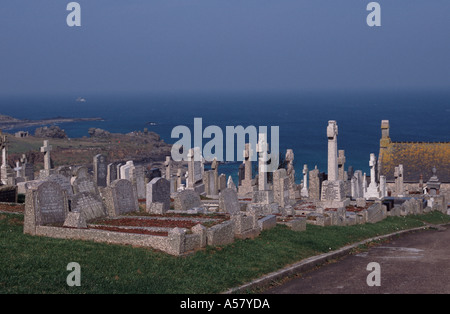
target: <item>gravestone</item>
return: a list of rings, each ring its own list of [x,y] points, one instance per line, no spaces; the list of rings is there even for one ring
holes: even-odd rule
[[[326,132],[328,143],[328,175],[327,180],[323,181],[322,183],[321,200],[326,207],[333,208],[345,207],[346,204],[350,201],[344,197],[346,196],[344,182],[339,179],[338,166],[338,147],[337,143],[338,127],[336,121],[330,120],[327,127]]]
[[[56,182],[48,181],[43,181],[36,186],[26,192],[25,212],[24,223],[24,233],[31,234],[36,234],[36,226],[40,226],[50,224],[63,224],[68,213],[68,200],[65,191]]]
[[[68,198],[69,199],[71,199],[74,193],[73,192],[72,186],[68,178],[65,176],[61,174],[52,174],[45,179],[43,180],[55,182],[56,183],[65,191]]]
[[[113,217],[116,216],[131,212],[139,211],[138,201],[135,189],[130,181],[125,179],[119,179],[112,182],[110,186],[105,188],[104,192],[105,196],[105,202],[108,213],[108,215]]]
[[[226,175],[222,173],[223,174],[220,174],[218,178],[219,184],[219,191],[221,191],[225,189],[226,187],[227,189],[227,182]]]
[[[89,176],[89,171],[87,167],[85,166],[78,166],[73,168],[72,175],[73,176],[78,178],[87,177]]]
[[[175,194],[174,197],[174,209],[177,210],[189,210],[195,208],[202,207],[202,205],[200,197],[195,191],[186,189],[182,191]]]
[[[132,166],[130,170],[130,179],[132,183],[136,188],[137,194],[138,199],[145,199],[146,197],[146,189],[145,178],[144,167],[142,166]]]
[[[372,152],[370,155],[369,167],[370,165],[370,182],[368,187],[364,196],[367,199],[380,199],[380,193],[378,185],[376,184],[375,177],[376,176],[375,172],[376,164],[376,160],[375,156]]]
[[[118,179],[117,176],[117,166],[115,163],[111,163],[107,165],[107,176],[106,181],[108,187],[114,180]]]
[[[438,177],[437,176],[437,171],[436,167],[433,167],[432,170],[432,177],[427,181],[426,185],[427,193],[433,196],[439,195],[441,186],[441,183]]]
[[[287,176],[286,169],[282,168],[277,170],[273,173],[273,188],[274,202],[277,202],[279,206],[284,208],[285,206],[290,205],[289,188],[289,177]]]
[[[87,176],[77,177],[75,179],[72,184],[73,188],[74,194],[77,194],[82,192],[86,192],[97,195],[99,194],[99,191],[97,186],[92,177],[92,176],[88,175]]]
[[[238,196],[236,191],[230,188],[225,189],[219,193],[219,208],[223,211],[232,215],[237,214],[240,212],[240,207],[238,199]]]
[[[202,182],[203,176],[203,161],[202,163],[203,158],[201,155],[201,151],[199,147],[196,147],[189,150],[188,156],[188,174],[187,189],[191,189],[200,194],[204,194],[205,190],[205,186]]]
[[[120,178],[122,179],[131,180],[131,168],[135,166],[134,165],[133,161],[127,161],[126,164],[120,167]]]
[[[151,168],[148,175],[149,182],[153,179],[155,178],[162,177],[161,170],[158,168]]]
[[[241,173],[240,176],[242,176],[241,181],[239,184],[239,195],[244,196],[251,194],[250,195],[254,192],[257,188],[253,179],[252,168],[252,163],[253,151],[250,144],[246,142],[245,147],[243,154],[244,159],[243,163],[244,167],[244,171],[243,176]]]
[[[232,190],[237,191],[236,185],[235,185],[233,180],[231,176],[229,176],[227,183],[227,188],[234,189]]]
[[[116,179],[113,180],[112,177],[110,182],[111,184],[114,180],[118,179],[122,179],[120,175],[120,169],[123,165],[123,164],[119,162],[116,166]]]
[[[56,174],[59,174],[64,176],[70,180],[70,179],[72,176],[72,171],[70,167],[68,166],[59,166],[55,171]]]
[[[106,209],[99,195],[95,195],[91,193],[87,192],[82,192],[75,195],[71,200],[71,212],[77,212],[82,214],[85,220],[88,220],[107,216],[106,215]]]
[[[290,199],[294,200],[299,196],[298,193],[297,186],[295,182],[295,177],[294,158],[294,154],[292,149],[287,149],[285,157],[285,159],[287,162],[286,172],[289,179],[289,195]]]
[[[314,170],[309,171],[309,195],[310,199],[315,200],[320,200],[321,187],[321,183],[319,177],[319,171],[316,166]]]
[[[27,159],[25,154],[23,154],[20,160],[22,164],[22,173],[23,171],[22,177],[26,178],[25,179],[25,181],[29,181],[34,180],[34,166],[31,162],[30,164]]]
[[[94,182],[98,185],[96,186],[105,187],[107,186],[107,167],[106,156],[105,156],[101,154],[98,154],[93,157]]]
[[[215,185],[215,174],[213,170],[207,170],[209,171],[205,171],[203,175],[203,183],[205,187],[205,191],[206,195],[217,195],[217,189]]]
[[[146,211],[150,213],[163,214],[167,212],[170,208],[170,182],[163,178],[154,178],[147,184],[146,189]]]
[[[303,185],[301,191],[301,197],[307,198],[309,197],[308,188],[308,168],[307,164],[304,164],[303,171]]]

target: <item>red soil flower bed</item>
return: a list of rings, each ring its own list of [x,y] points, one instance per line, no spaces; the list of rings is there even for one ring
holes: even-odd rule
[[[0,211],[15,212],[24,212],[25,210],[25,204],[18,204],[4,203],[0,203]]]
[[[168,236],[168,232],[164,232],[152,231],[141,229],[124,229],[116,227],[102,226],[96,226],[94,227],[89,227],[89,229],[98,229],[102,230],[118,232],[127,233],[142,234],[158,236]]]
[[[126,226],[149,227],[160,227],[173,228],[177,227],[182,228],[191,228],[199,223],[194,221],[176,220],[171,220],[151,219],[129,218],[120,218],[118,219],[112,219],[96,221],[92,222],[95,224],[99,224],[111,226]]]

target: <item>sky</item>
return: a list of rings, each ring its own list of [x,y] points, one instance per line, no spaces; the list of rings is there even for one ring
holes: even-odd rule
[[[366,22],[368,0],[103,0],[78,0],[81,7],[81,27],[69,27],[66,23],[68,0],[0,0],[0,95],[69,93],[160,92],[233,91],[258,91],[365,90],[434,89],[449,90],[450,74],[450,0],[388,0],[378,1],[381,7],[381,27],[369,27]]]

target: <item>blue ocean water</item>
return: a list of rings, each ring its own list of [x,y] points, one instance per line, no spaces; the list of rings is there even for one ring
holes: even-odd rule
[[[316,165],[322,171],[327,171],[327,147],[326,128],[328,120],[336,120],[339,128],[338,148],[346,151],[346,168],[350,165],[365,172],[369,172],[369,153],[378,155],[381,133],[380,126],[383,119],[390,120],[390,136],[395,141],[450,141],[450,92],[431,92],[403,91],[401,92],[321,92],[299,93],[189,93],[181,94],[112,94],[33,96],[0,96],[0,113],[23,119],[42,119],[60,116],[67,117],[102,117],[103,121],[68,123],[60,125],[70,137],[88,136],[88,129],[93,126],[113,132],[125,133],[146,128],[159,134],[167,143],[174,143],[178,138],[171,138],[172,129],[179,125],[185,125],[193,131],[194,117],[202,118],[204,128],[211,125],[219,126],[225,134],[225,126],[239,126],[279,126],[280,138],[280,151],[284,154],[287,148],[293,148],[295,156],[296,181],[301,182],[303,164],[307,164],[310,170]],[[230,175],[237,181],[237,170],[240,162],[232,162],[221,165],[220,172]],[[76,102],[79,96],[86,98],[86,102]],[[203,139],[204,146],[210,139]],[[27,130],[33,132],[35,127]]]

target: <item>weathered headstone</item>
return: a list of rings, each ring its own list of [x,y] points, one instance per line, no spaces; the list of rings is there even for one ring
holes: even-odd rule
[[[25,154],[23,154],[20,160],[22,164],[22,177],[26,178],[25,179],[25,181],[29,181],[34,180],[34,168],[33,164],[29,163],[27,159]]]
[[[292,149],[287,149],[285,157],[286,162],[287,160],[287,165],[286,172],[289,179],[289,195],[290,199],[294,200],[297,198],[298,194],[297,186],[295,182],[295,177],[294,158],[294,154]],[[306,189],[306,194],[307,192],[307,187]],[[303,181],[306,182],[308,181]]]
[[[182,191],[175,194],[174,197],[174,209],[177,210],[189,210],[195,208],[202,207],[202,203],[201,202],[200,197],[197,193],[192,190],[187,189]]]
[[[118,179],[117,176],[117,166],[115,163],[111,163],[107,165],[107,176],[106,181],[108,187],[114,180]]]
[[[203,164],[202,162],[203,158],[201,155],[201,151],[199,147],[196,147],[189,150],[188,157],[188,176],[187,189],[191,189],[200,194],[202,194],[205,192],[205,188],[202,182],[203,176]]]
[[[126,164],[120,167],[120,178],[123,179],[131,180],[131,168],[135,166],[134,165],[133,161],[127,161]]]
[[[280,207],[284,207],[290,204],[289,199],[290,201],[289,192],[289,178],[286,173],[286,169],[282,168],[284,169],[279,169],[274,172],[273,175],[273,187],[274,201],[277,202]]]
[[[163,178],[154,178],[147,184],[146,191],[146,211],[150,213],[163,214],[170,209],[170,185],[169,181]]]
[[[77,194],[83,192],[87,192],[93,194],[98,195],[99,193],[98,187],[91,175],[87,175],[86,177],[76,177],[72,184],[73,188],[74,194]]]
[[[243,165],[244,165],[243,169],[244,173],[242,174],[241,172],[240,176],[242,176],[241,181],[239,184],[239,195],[244,196],[250,194],[252,194],[257,188],[255,185],[253,178],[252,171],[252,161],[253,151],[250,144],[246,142],[245,147],[245,149],[243,153],[244,161]]]
[[[107,185],[107,167],[106,156],[105,156],[101,154],[98,154],[93,157],[93,162],[94,182],[96,182],[97,186],[104,187],[108,186]]]
[[[64,176],[70,180],[72,176],[72,171],[70,167],[68,166],[59,166],[55,171],[56,174],[59,174]]]
[[[73,192],[72,186],[68,178],[65,176],[61,174],[52,174],[45,179],[43,180],[55,182],[56,183],[65,191],[68,198],[71,199],[74,193]]]
[[[71,200],[71,212],[77,212],[82,214],[85,220],[88,220],[106,216],[106,209],[99,195],[95,195],[91,193],[87,192],[82,192],[75,195]]]
[[[130,179],[133,184],[136,188],[137,194],[138,199],[145,199],[146,197],[146,190],[145,177],[144,168],[143,166],[139,166],[135,165],[137,166],[132,166],[130,170]]]
[[[226,187],[227,189],[227,182],[226,175],[222,173],[222,174],[219,175],[219,191],[221,191],[225,189]]]
[[[320,200],[321,190],[321,183],[319,177],[319,171],[316,166],[314,170],[309,171],[309,197],[313,200]]]
[[[220,209],[225,212],[233,215],[239,213],[240,211],[240,207],[238,199],[238,196],[236,191],[230,188],[225,189],[219,193],[219,209]]]
[[[205,171],[203,175],[203,183],[205,187],[205,191],[206,195],[217,195],[217,190],[215,184],[215,175],[213,170],[208,170],[210,171]]]
[[[36,234],[36,226],[40,226],[42,225],[64,223],[68,212],[68,200],[65,192],[56,182],[48,181],[44,181],[31,189],[27,190],[26,195],[24,226],[24,233],[31,234]]]
[[[109,216],[116,216],[135,211],[139,211],[139,207],[137,195],[136,191],[131,182],[131,181],[124,179],[119,179],[112,182],[110,186],[105,188],[104,192],[105,196],[105,202]]]

